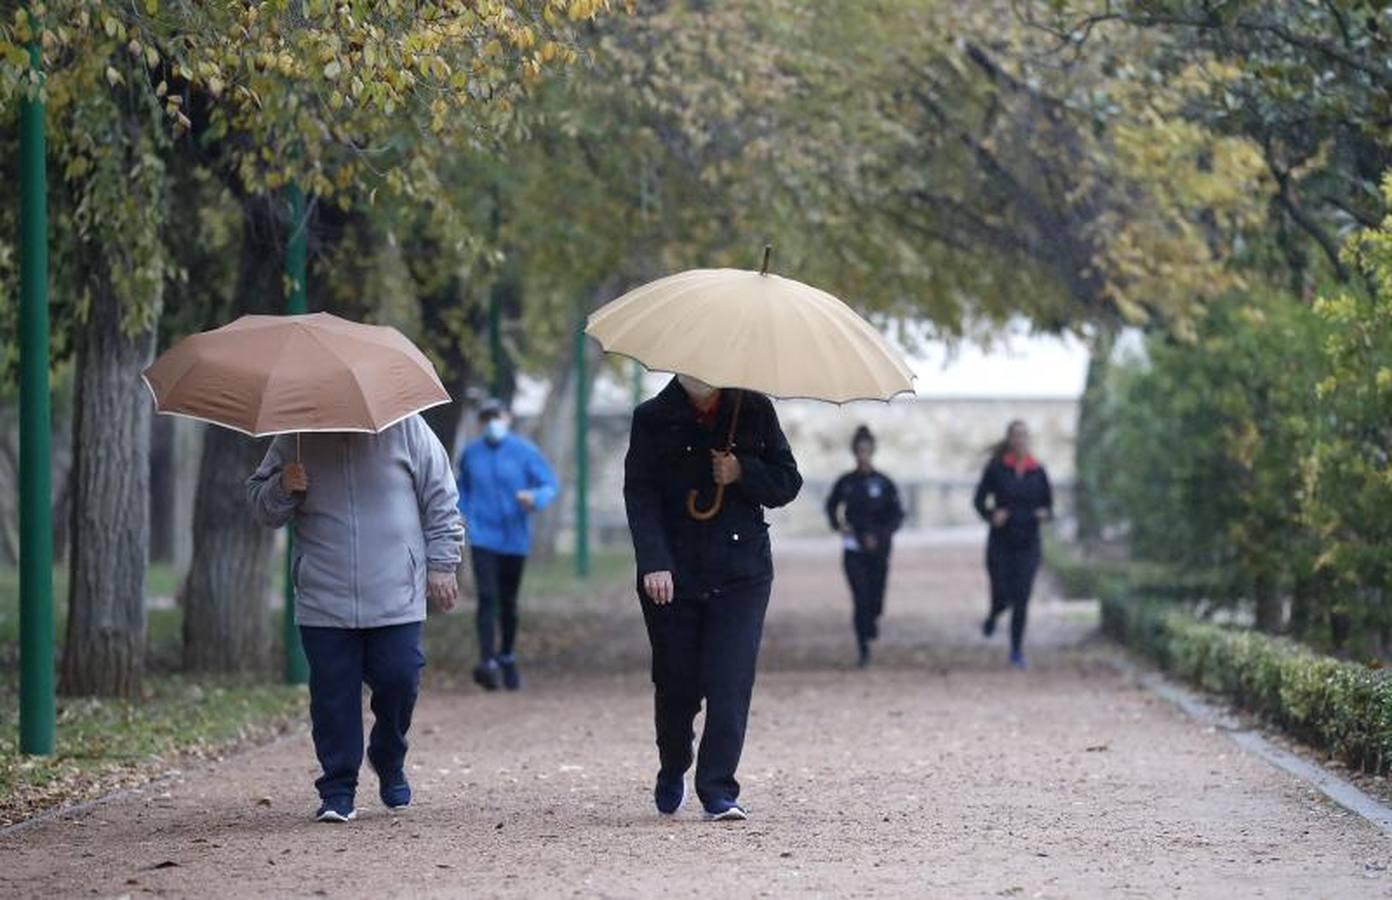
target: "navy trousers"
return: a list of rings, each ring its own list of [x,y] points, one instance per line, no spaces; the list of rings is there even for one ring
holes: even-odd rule
[[[364,752],[362,704],[363,684],[371,689],[370,705],[375,719],[367,750],[368,760],[379,774],[390,778],[403,772],[409,730],[425,659],[421,641],[424,623],[418,622],[378,628],[356,629],[300,626],[300,633],[310,669],[310,699],[313,742],[323,773],[315,784],[322,799],[354,796]]]
[[[883,612],[888,570],[889,557],[885,554],[846,550],[843,555],[844,570],[852,592],[853,604],[853,624],[858,642],[863,646],[878,637],[878,621]]]
[[[1011,613],[1011,648],[1014,653],[1021,652],[1027,617],[1027,608],[1035,578],[1041,562],[1041,546],[1036,542],[1020,547],[1013,547],[1002,542],[989,542],[987,550],[987,566],[991,589],[991,603],[990,616],[992,620],[1008,609]]]
[[[526,560],[524,555],[506,554],[475,547],[471,549],[471,554],[477,594],[476,624],[481,662],[493,659],[499,652],[498,639],[501,635],[501,656],[511,656],[514,652],[519,623],[518,598]]]
[[[743,747],[771,581],[764,580],[699,598],[681,597],[662,607],[643,597],[642,605],[652,650],[652,678],[655,688],[655,721],[661,773],[669,777],[683,774],[693,765],[694,720],[704,700],[707,714],[696,762],[696,791],[705,806],[738,799],[740,786],[735,776]]]

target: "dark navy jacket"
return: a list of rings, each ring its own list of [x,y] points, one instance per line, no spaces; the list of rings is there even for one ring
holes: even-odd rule
[[[840,530],[842,523],[840,515],[853,531],[862,551],[866,550],[866,535],[873,536],[878,544],[875,553],[885,555],[889,554],[892,537],[902,524],[904,514],[896,485],[890,478],[877,471],[865,473],[857,469],[841,476],[834,485],[826,503],[826,513],[833,530]]]
[[[685,390],[674,378],[658,395],[637,407],[634,413],[625,469],[624,498],[640,576],[662,570],[672,571],[677,597],[702,597],[745,583],[771,579],[773,574],[770,544],[762,509],[785,506],[797,496],[803,482],[770,400],[761,394],[743,391],[734,451],[741,465],[741,479],[726,488],[723,509],[706,523],[695,520],[686,511],[689,490],[699,490],[698,508],[708,509],[714,493],[711,450],[724,448],[737,392],[723,389],[717,418],[712,426],[702,425]]]
[[[974,505],[980,516],[989,523],[995,509],[1007,509],[1010,517],[1003,526],[990,528],[989,542],[994,545],[1018,549],[1028,549],[1038,547],[1040,539],[1040,522],[1035,511],[1042,508],[1052,512],[1053,502],[1052,490],[1045,469],[1037,464],[1032,464],[1021,474],[998,457],[987,464],[975,493]]]

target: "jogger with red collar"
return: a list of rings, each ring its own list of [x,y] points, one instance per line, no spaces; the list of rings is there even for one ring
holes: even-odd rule
[[[1011,664],[1018,668],[1027,668],[1023,646],[1028,604],[1041,559],[1040,523],[1053,517],[1052,491],[1046,471],[1030,453],[1030,436],[1026,425],[1017,419],[1009,425],[1005,439],[995,446],[975,492],[974,505],[979,515],[990,524],[986,560],[991,589],[991,606],[981,629],[988,638],[994,633],[997,617],[1007,609],[1011,611]]]

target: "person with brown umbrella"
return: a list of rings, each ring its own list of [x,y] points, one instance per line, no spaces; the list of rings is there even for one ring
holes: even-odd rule
[[[380,799],[389,808],[405,807],[412,799],[405,773],[407,737],[424,662],[421,640],[427,597],[447,612],[458,599],[455,577],[464,536],[448,454],[418,412],[450,399],[428,359],[398,331],[319,314],[299,316],[245,316],[224,327],[185,338],[143,373],[159,412],[195,418],[258,437],[276,435],[259,467],[246,483],[249,506],[256,520],[272,528],[294,523],[296,538],[291,568],[295,616],[309,663],[312,735],[322,774],[316,783],[321,800],[317,820],[331,822],[351,821],[363,748],[362,685],[369,685],[375,719],[366,754],[380,781]]]
[[[323,773],[315,783],[321,799],[317,820],[343,823],[356,817],[354,801],[363,752],[362,685],[369,686],[374,720],[366,757],[379,778],[380,801],[391,810],[409,805],[413,796],[405,772],[407,738],[425,659],[421,644],[427,597],[448,612],[457,601],[456,575],[464,533],[457,507],[458,496],[446,450],[420,416],[415,414],[377,434],[317,433],[278,436],[248,483],[248,500],[256,520],[273,528],[295,521],[296,555],[291,564],[297,620],[310,670],[312,737]]]

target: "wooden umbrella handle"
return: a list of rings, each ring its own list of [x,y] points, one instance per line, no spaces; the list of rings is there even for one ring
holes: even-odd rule
[[[722,508],[726,485],[717,485],[712,504],[707,510],[700,510],[698,506],[699,491],[694,489],[689,492],[686,505],[688,514],[694,520],[704,522],[712,519],[719,514]],[[737,391],[725,451],[727,453],[732,452],[735,446],[735,435],[741,408],[743,392]]]
[[[699,490],[693,489],[689,492],[686,505],[689,516],[694,520],[704,522],[713,519],[720,511],[723,505],[725,485],[717,485],[711,508],[703,511],[698,508]]]

